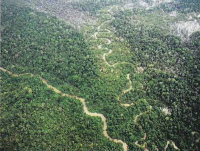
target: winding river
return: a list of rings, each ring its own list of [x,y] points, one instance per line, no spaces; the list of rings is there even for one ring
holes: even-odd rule
[[[92,117],[100,117],[103,123],[103,134],[106,138],[115,143],[121,143],[124,151],[128,151],[128,145],[124,142],[122,140],[118,139],[111,138],[108,134],[107,129],[107,125],[106,118],[103,114],[97,113],[93,113],[89,111],[84,98],[81,98],[75,95],[72,95],[64,93],[59,90],[48,83],[44,78],[40,78],[45,85],[56,93],[62,95],[60,96],[72,98],[78,100],[82,103],[83,107],[84,113]],[[104,33],[110,33],[112,32],[108,29],[103,29],[105,30],[101,31],[102,25],[104,25],[106,23],[111,21],[113,19],[109,20],[108,20],[100,24],[97,28],[97,32],[93,33],[95,34],[93,35],[96,40],[99,39],[104,39],[108,42],[106,44],[108,45],[112,43],[112,42],[110,39],[102,37],[98,37],[99,32]],[[109,51],[107,53],[103,53],[103,55],[102,57],[107,66],[112,67],[113,67],[120,64],[128,64],[133,65],[133,64],[126,62],[121,62],[113,64],[111,64],[107,61],[106,56],[112,54],[113,52],[113,50],[112,49],[104,48]],[[15,74],[1,67],[0,66],[0,70],[9,74],[15,77],[26,76],[24,75],[29,75],[32,77],[39,77],[39,76],[31,74],[32,73],[19,74]],[[123,93],[118,97],[118,101],[121,102],[120,97],[120,96],[125,94],[129,92],[133,89],[132,82],[130,78],[130,74],[129,75],[128,73],[126,77],[129,82],[129,88],[121,92]],[[173,147],[177,150],[179,149],[172,140],[168,140],[166,145],[164,149],[166,151],[170,143],[172,143]],[[149,151],[147,148],[146,144],[142,145],[138,144],[138,141],[136,141],[135,144],[137,146],[144,149],[144,151]],[[148,112],[150,110],[143,112],[136,116],[134,120],[135,124],[138,124],[138,117]],[[129,107],[132,105],[134,105],[134,103],[129,104],[123,103],[119,103],[122,105],[120,106]],[[140,139],[145,140],[146,140],[148,134],[144,133],[144,137]],[[111,11],[113,7],[112,7],[107,11],[111,13],[113,13]],[[102,45],[98,45],[98,49],[102,49]],[[157,151],[159,150],[157,149],[156,149]]]
[[[164,149],[164,151],[166,151],[168,147],[168,146],[171,142],[172,144],[174,148],[174,149],[179,150],[179,149],[172,140],[168,140],[166,145]]]
[[[84,98],[81,98],[77,96],[68,94],[62,92],[56,88],[49,84],[48,84],[47,80],[46,80],[43,78],[41,78],[42,82],[50,89],[51,89],[56,93],[62,95],[64,97],[66,96],[67,97],[79,100],[83,105],[83,107],[84,113],[92,117],[97,117],[101,118],[101,119],[103,123],[103,135],[108,139],[113,142],[122,144],[123,148],[124,151],[128,151],[128,145],[124,142],[122,140],[116,139],[111,138],[108,134],[107,129],[107,125],[106,118],[103,114],[97,113],[93,113],[89,111]],[[11,75],[15,77],[25,76],[26,75],[30,75],[32,77],[37,77],[37,76],[30,73],[20,74],[15,74],[1,67],[0,66],[0,70],[4,72],[6,72]]]
[[[97,32],[94,33],[94,37],[96,40],[99,39],[104,39],[108,42],[106,44],[108,45],[112,43],[112,41],[110,39],[102,37],[98,37],[99,32],[103,33],[110,33],[112,32],[108,29],[104,29],[104,31],[103,32],[101,31],[102,25],[108,22],[112,21],[112,19],[110,20],[108,20],[100,24],[97,28]],[[112,67],[113,67],[120,64],[129,64],[133,65],[133,64],[126,62],[122,62],[111,64],[107,61],[106,56],[112,54],[114,50],[106,48],[103,49],[105,49],[110,50],[106,53],[105,54],[104,52],[102,57],[107,66]],[[127,74],[127,80],[129,81],[129,85],[130,85],[128,89],[124,90],[121,95],[117,98],[119,102],[121,102],[120,97],[120,96],[129,92],[133,89],[132,82],[130,78],[130,74]],[[166,145],[164,149],[166,151],[166,148],[167,150],[169,144],[172,143],[173,147],[177,150],[179,149],[172,140],[168,140]],[[138,144],[138,140],[137,142],[136,140],[135,145],[141,148],[144,148],[144,151],[150,151],[147,148],[146,144],[142,145]],[[126,107],[131,107],[129,106],[136,104],[134,103],[127,104],[125,103],[120,103],[120,105]],[[144,112],[143,112],[138,115],[135,117],[134,121],[137,125],[137,121],[138,117],[145,113],[149,111],[149,110]],[[128,148],[127,144],[122,142],[124,150],[127,150]],[[146,132],[143,137],[142,140],[146,140],[147,136]],[[98,45],[98,49],[102,49],[102,45]],[[114,140],[110,138],[104,134],[104,135],[112,141],[114,141]],[[111,13],[112,7],[107,11]],[[150,107],[150,110],[152,109],[151,105]],[[158,147],[156,150],[158,151]]]

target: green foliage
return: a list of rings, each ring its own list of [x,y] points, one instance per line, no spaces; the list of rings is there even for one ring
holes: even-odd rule
[[[113,49],[113,53],[107,56],[108,62],[119,63],[125,61],[126,63],[111,67],[106,66],[101,57],[106,50],[93,50],[101,61],[97,61],[84,37],[75,29],[56,18],[20,6],[11,0],[3,0],[2,7],[2,66],[16,73],[31,73],[44,78],[51,84],[64,92],[81,96],[86,99],[86,103],[91,112],[102,113],[107,119],[109,137],[120,139],[127,143],[130,150],[144,150],[135,145],[136,140],[141,144],[147,144],[148,150],[163,150],[168,140],[173,140],[181,150],[199,150],[198,146],[200,113],[199,109],[200,101],[200,73],[199,32],[193,34],[188,42],[182,42],[180,38],[169,34],[160,26],[166,23],[158,20],[153,10],[147,11],[136,9],[132,11],[122,11],[116,14],[110,28],[108,24],[102,26],[102,31],[106,28],[112,30],[109,34],[102,33],[97,36],[112,37],[112,45],[101,44],[105,39],[92,43],[90,40],[91,45],[99,43],[105,48]],[[121,150],[120,144],[114,144],[102,135],[102,123],[100,119],[86,116],[83,112],[83,107],[79,101],[61,97],[59,94],[55,94],[44,85],[39,78],[21,77],[15,78],[3,73],[1,99],[2,112],[1,141],[3,145],[1,149],[6,150],[101,150]],[[98,1],[89,0],[85,1],[72,2],[74,8],[92,13],[96,13],[101,10],[108,6],[121,3],[120,1]],[[121,93],[131,85],[125,76],[130,73],[133,89],[126,93]],[[154,17],[154,22],[144,23],[142,19],[146,15],[146,20],[150,16]],[[169,108],[171,115],[167,115],[160,110],[165,107]],[[129,107],[122,107],[120,103],[135,103]],[[116,36],[124,40],[123,45],[128,45],[122,47],[121,43],[115,39]],[[106,20],[112,17],[104,15],[101,19]],[[145,71],[140,71],[137,67],[141,67]],[[143,141],[144,133],[148,135]],[[168,150],[174,149],[170,144]],[[114,36],[112,26],[116,31]],[[136,121],[136,115],[140,115]],[[197,132],[191,136],[193,131]]]
[[[167,106],[171,112],[171,116],[170,117],[154,112],[151,114],[144,114],[147,116],[141,117],[140,123],[145,132],[147,132],[148,136],[147,144],[152,148],[155,144],[160,149],[164,148],[166,142],[161,140],[166,137],[170,140],[174,140],[179,147],[184,150],[199,150],[197,143],[194,141],[194,137],[191,137],[191,132],[198,129],[199,125],[200,111],[198,107],[200,104],[200,91],[199,87],[200,83],[199,79],[200,75],[200,64],[199,60],[200,55],[199,50],[199,32],[192,34],[188,42],[182,42],[180,38],[166,33],[156,26],[148,25],[143,23],[131,22],[131,17],[137,18],[139,10],[134,10],[132,13],[124,11],[117,13],[111,24],[116,29],[116,35],[123,38],[127,41],[131,48],[132,53],[135,53],[131,63],[138,64],[146,69],[143,74],[143,82],[142,80],[144,94],[141,95],[142,90],[129,92],[132,94],[127,94],[122,97],[123,100],[133,100],[138,101],[138,96],[148,99],[149,103],[155,104],[157,99],[160,103],[155,105],[158,107]]]
[[[95,76],[95,63],[91,52],[82,35],[72,27],[67,25],[63,22],[59,21],[57,18],[48,16],[43,13],[35,12],[28,8],[20,7],[16,4],[9,1],[3,1],[2,14],[2,25],[4,28],[2,32],[2,66],[8,69],[19,72],[19,73],[28,72],[40,75],[46,78],[50,81],[57,85],[62,85],[67,83],[72,85],[70,86],[82,88],[79,86],[87,85],[91,81],[90,79]],[[77,77],[76,80],[70,77]]]
[[[132,14],[128,12],[119,12],[119,13],[115,15],[115,18],[112,23],[112,26],[116,28],[116,35],[122,37],[126,39],[130,45],[132,51],[135,55],[132,59],[133,64],[138,63],[142,66],[146,67],[150,64],[154,65],[154,67],[155,67],[166,70],[174,70],[179,73],[179,68],[183,66],[183,62],[185,62],[191,52],[191,51],[184,47],[182,43],[180,38],[175,36],[163,33],[161,27],[152,26],[141,23],[139,24],[130,22],[132,16],[137,14],[137,12],[134,12],[134,14]]]
[[[1,121],[0,125],[1,135],[0,141],[1,143],[0,150],[18,150],[22,151],[29,150],[64,150],[62,149],[71,150],[84,151],[102,150],[103,147],[106,150],[120,150],[120,145],[112,142],[105,138],[102,134],[102,128],[103,124],[99,118],[89,117],[84,114],[82,104],[78,100],[62,97],[58,94],[56,94],[45,86],[40,79],[27,76],[15,78],[3,72],[2,71],[1,88]]]
[[[192,49],[196,49],[198,51],[197,54],[200,50],[200,31],[194,33],[190,36],[189,47],[191,47]]]

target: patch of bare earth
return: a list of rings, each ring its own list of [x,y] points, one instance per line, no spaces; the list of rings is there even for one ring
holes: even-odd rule
[[[138,0],[138,4],[148,10],[149,9],[153,8],[165,3],[169,3],[175,0],[152,0],[148,2],[147,2],[144,0]]]
[[[143,67],[137,67],[137,73],[143,73],[144,69]]]
[[[182,38],[180,39],[187,40],[191,34],[195,32],[200,31],[200,26],[199,22],[195,19],[194,20],[184,21],[180,21],[175,23],[171,25],[170,29],[172,34],[176,35],[180,37]]]
[[[95,24],[96,20],[95,18],[89,15],[89,13],[80,11],[75,9],[73,9],[73,7],[71,4],[72,1],[70,0],[23,0],[26,6],[30,7],[38,11],[47,13],[48,14],[58,17],[60,19],[64,20],[74,26],[78,28],[82,27],[85,24]]]

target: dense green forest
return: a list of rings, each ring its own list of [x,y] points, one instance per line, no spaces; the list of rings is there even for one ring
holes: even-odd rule
[[[89,0],[65,1],[74,9],[89,14],[96,19],[95,24],[88,24],[78,29],[68,24],[68,20],[60,20],[58,16],[52,16],[23,4],[25,0],[2,0],[2,22],[1,29],[2,33],[1,52],[1,150],[85,150],[112,151],[119,150],[129,151],[156,150],[184,150],[199,151],[200,141],[200,62],[200,30],[189,35],[186,41],[179,36],[171,33],[169,27],[173,23],[186,21],[190,13],[197,14],[195,18],[200,25],[200,20],[197,16],[199,12],[200,4],[199,0],[175,0],[157,5],[153,5],[155,1],[149,0],[142,0],[146,4],[151,5],[150,9],[145,8],[136,0],[123,1],[119,0]],[[42,78],[54,87],[64,93],[85,99],[85,104],[78,99],[67,97],[55,92],[42,82]],[[106,118],[104,122],[102,118],[92,117],[84,112],[84,104],[90,112],[100,114]],[[177,18],[173,18],[168,14],[177,10]],[[49,5],[56,3],[48,0]],[[5,72],[7,70],[13,73],[13,75]],[[107,123],[106,135],[104,129]],[[22,75],[16,78],[16,74]],[[40,5],[40,0],[36,3]],[[61,4],[63,0],[58,2]],[[31,73],[26,75],[23,73]]]
[[[199,111],[200,99],[200,71],[199,67],[200,63],[200,52],[199,45],[200,37],[200,32],[197,32],[191,35],[189,42],[182,42],[180,38],[173,35],[162,33],[161,29],[144,24],[135,24],[131,22],[131,17],[135,16],[136,19],[138,14],[142,12],[138,10],[133,12],[120,12],[116,14],[112,24],[116,31],[116,35],[126,39],[134,56],[132,59],[132,63],[140,63],[141,67],[145,67],[144,78],[144,90],[146,91],[146,95],[154,100],[158,100],[168,106],[172,113],[171,118],[174,122],[166,127],[162,126],[163,121],[153,121],[148,119],[152,117],[145,117],[141,123],[149,133],[156,131],[160,133],[159,131],[161,127],[164,127],[164,133],[173,136],[182,148],[188,150],[198,150],[198,147],[194,145],[189,147],[193,139],[191,137],[191,130],[198,131],[200,116]],[[149,140],[154,139],[154,142],[158,141],[160,137],[153,137]],[[150,123],[156,125],[160,123],[162,124],[157,127],[151,127]],[[174,132],[171,135],[170,130]],[[132,97],[137,94],[134,93]],[[152,135],[156,135],[153,132]]]
[[[37,12],[25,7],[21,7],[13,1],[3,1],[2,14],[2,28],[3,26],[2,35],[2,66],[8,69],[10,69],[18,73],[24,73],[29,72],[40,75],[53,82],[57,85],[63,85],[65,82],[71,85],[72,89],[76,89],[76,87],[89,83],[92,76],[95,75],[95,65],[94,58],[92,53],[89,49],[83,37],[77,30],[54,17],[47,16],[43,13]]]
[[[119,150],[119,146],[111,142],[101,135],[102,127],[100,119],[89,117],[83,114],[82,104],[76,100],[60,96],[49,89],[43,84],[39,78],[30,78],[30,76],[18,77],[14,77],[2,72],[1,77],[1,145],[0,149],[5,151],[12,150],[85,150]]]

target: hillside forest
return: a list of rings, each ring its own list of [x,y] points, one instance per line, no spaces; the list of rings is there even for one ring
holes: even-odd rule
[[[1,110],[0,129],[0,150],[5,151],[42,151],[46,150],[93,151],[200,151],[200,33],[200,0],[194,0],[1,0],[1,62],[0,66],[1,80],[0,106]]]

